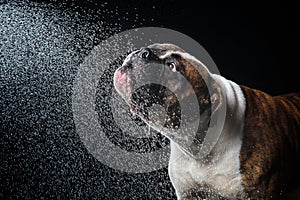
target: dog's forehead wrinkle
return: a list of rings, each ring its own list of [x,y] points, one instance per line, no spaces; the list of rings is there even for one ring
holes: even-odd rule
[[[164,54],[160,55],[159,56],[160,59],[162,60],[166,58],[171,56],[171,54],[175,53],[175,51],[169,50],[165,51]]]
[[[189,62],[198,64],[202,67],[204,68],[209,72],[208,68],[199,60],[193,56],[186,52],[177,51],[169,50],[167,51],[166,52],[166,53],[158,57],[162,60],[163,60],[171,56],[173,55],[171,54],[176,54],[180,56],[185,59],[185,60]]]
[[[147,46],[150,48],[155,48],[163,50],[181,50],[183,51],[181,48],[173,44],[169,43],[154,43],[154,44]]]

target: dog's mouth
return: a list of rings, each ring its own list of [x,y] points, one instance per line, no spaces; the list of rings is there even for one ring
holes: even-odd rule
[[[178,129],[180,125],[181,113],[180,105],[175,95],[169,90],[165,87],[159,84],[152,83],[140,86],[134,89],[133,85],[136,81],[127,74],[125,73],[118,76],[115,84],[118,91],[122,96],[125,101],[129,106],[130,110],[133,114],[138,116],[144,121],[149,124],[154,125],[158,125],[163,127],[170,128]]]
[[[180,126],[181,115],[181,111],[179,102],[176,97],[172,92],[165,87],[161,85],[152,83],[152,84],[143,85],[143,86],[135,90],[132,96],[131,103],[131,110],[134,112],[150,125],[157,126],[174,129],[178,129]]]

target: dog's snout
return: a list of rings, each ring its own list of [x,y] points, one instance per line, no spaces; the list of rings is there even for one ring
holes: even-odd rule
[[[141,66],[142,63],[146,63],[150,62],[157,61],[159,60],[157,56],[156,57],[154,53],[151,48],[145,47],[142,48],[134,51],[127,56],[124,61],[122,65],[123,69],[124,70],[131,69],[129,68],[134,68],[134,66]]]
[[[122,64],[123,70],[128,70],[126,69],[132,68],[132,63],[128,62]]]

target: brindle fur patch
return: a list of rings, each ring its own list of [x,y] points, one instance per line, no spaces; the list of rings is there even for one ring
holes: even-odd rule
[[[246,99],[246,114],[245,119],[243,143],[240,156],[242,181],[246,193],[253,199],[284,199],[286,194],[290,189],[299,185],[299,149],[300,117],[300,94],[292,94],[273,97],[263,92],[243,86],[241,86]]]

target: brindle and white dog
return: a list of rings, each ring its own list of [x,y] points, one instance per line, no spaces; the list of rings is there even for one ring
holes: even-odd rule
[[[114,86],[130,107],[132,112],[136,114],[156,130],[162,130],[161,126],[169,128],[175,132],[160,131],[171,140],[171,155],[169,167],[169,175],[177,194],[178,199],[286,199],[288,192],[299,185],[300,111],[300,94],[291,94],[273,97],[261,91],[238,85],[226,79],[219,75],[213,74],[198,60],[180,48],[172,44],[154,44],[136,51],[128,55],[123,64],[114,74]],[[199,105],[199,111],[201,118],[199,122],[199,129],[194,137],[188,137],[189,131],[185,133],[190,145],[186,147],[186,143],[181,143],[176,134],[176,130],[180,125],[180,106],[179,102],[189,98],[191,94],[195,94]],[[207,129],[212,115],[216,115],[225,105],[227,109],[225,121],[219,140],[205,158],[196,158],[197,149],[203,140],[203,135]],[[146,68],[149,63],[159,63],[163,69],[164,78],[171,74],[173,78],[166,81],[171,81],[175,88],[183,90],[181,97],[177,96],[165,87],[155,84],[142,87],[137,91],[133,91],[133,86],[147,74]],[[157,103],[165,108],[167,115],[163,123],[157,118],[148,114],[147,107]],[[193,91],[188,90],[181,80],[182,75],[191,84]]]

